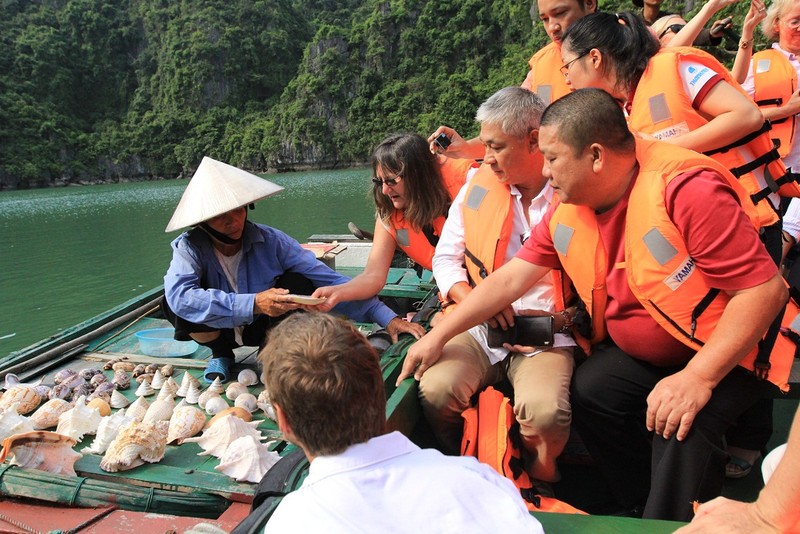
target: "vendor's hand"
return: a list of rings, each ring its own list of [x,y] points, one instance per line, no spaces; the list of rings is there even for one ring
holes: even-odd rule
[[[404,360],[401,372],[396,382],[397,387],[403,380],[413,375],[415,379],[419,381],[424,373],[429,368],[436,363],[441,356],[443,345],[436,338],[429,333],[421,338],[410,347],[407,352]]]
[[[412,335],[417,339],[420,339],[426,332],[423,326],[417,323],[413,323],[404,320],[399,317],[394,317],[387,325],[385,329],[391,337],[393,343],[398,342],[398,335],[401,333],[408,333]]]
[[[510,327],[514,326],[514,310],[509,305],[487,321],[490,327],[495,328],[501,328],[502,330],[506,330]]]
[[[292,302],[288,296],[290,290],[281,288],[272,288],[256,294],[254,304],[254,313],[259,314],[265,314],[271,317],[278,317],[290,311],[304,307],[299,304]]]
[[[710,398],[715,384],[710,383],[691,371],[684,369],[659,381],[647,397],[646,428],[667,439],[675,433],[677,438],[680,442],[686,437],[697,414],[706,404]]]
[[[449,157],[457,158],[461,156],[461,151],[466,144],[466,142],[457,131],[452,128],[445,126],[440,126],[434,133],[430,135],[428,139],[430,151],[435,154],[441,153]],[[434,143],[434,139],[440,135],[442,132],[450,139],[451,143],[444,151]]]
[[[675,534],[707,533],[712,534],[759,534],[776,533],[781,532],[760,516],[754,503],[745,503],[722,497],[718,497],[699,506],[694,519],[687,525],[677,530]]]
[[[340,297],[340,292],[337,288],[341,286],[327,286],[318,288],[312,293],[311,297],[316,298],[325,298],[327,301],[314,306],[314,310],[322,312],[328,312],[334,308],[341,300]]]

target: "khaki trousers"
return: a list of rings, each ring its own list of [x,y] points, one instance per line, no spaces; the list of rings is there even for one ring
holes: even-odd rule
[[[528,357],[519,353],[512,353],[503,361],[492,366],[481,346],[468,332],[463,332],[446,344],[440,359],[424,373],[420,382],[420,395],[423,411],[435,435],[445,450],[453,455],[459,452],[463,427],[462,413],[469,405],[474,394],[508,377],[514,390],[514,412],[519,423],[523,442],[530,458],[529,474],[536,479],[552,483],[560,479],[555,459],[562,451],[569,437],[571,418],[569,395],[570,383],[575,363],[571,348],[557,348]]]

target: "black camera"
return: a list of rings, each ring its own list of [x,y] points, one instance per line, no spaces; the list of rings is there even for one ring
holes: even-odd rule
[[[441,151],[445,151],[450,144],[451,144],[451,140],[447,136],[445,133],[441,133],[434,139],[434,143],[438,146]]]

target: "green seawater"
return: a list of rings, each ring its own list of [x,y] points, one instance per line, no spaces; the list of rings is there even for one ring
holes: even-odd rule
[[[180,232],[165,233],[164,229],[188,182],[184,180],[158,181],[0,192],[0,358],[101,313],[162,283],[171,255],[170,243]],[[257,203],[255,210],[249,212],[251,220],[279,228],[303,243],[314,233],[346,233],[349,220],[370,231],[374,225],[374,209],[369,196],[370,170],[365,168],[265,175],[267,179],[286,187],[284,191]]]

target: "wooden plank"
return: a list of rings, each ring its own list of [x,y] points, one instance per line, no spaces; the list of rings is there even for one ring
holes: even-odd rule
[[[206,360],[199,360],[187,358],[172,358],[154,357],[131,353],[113,352],[106,353],[92,352],[81,355],[80,359],[105,362],[110,360],[123,358],[133,363],[139,363],[148,364],[153,363],[161,365],[170,364],[174,365],[175,367],[197,369],[205,369],[207,362]]]

